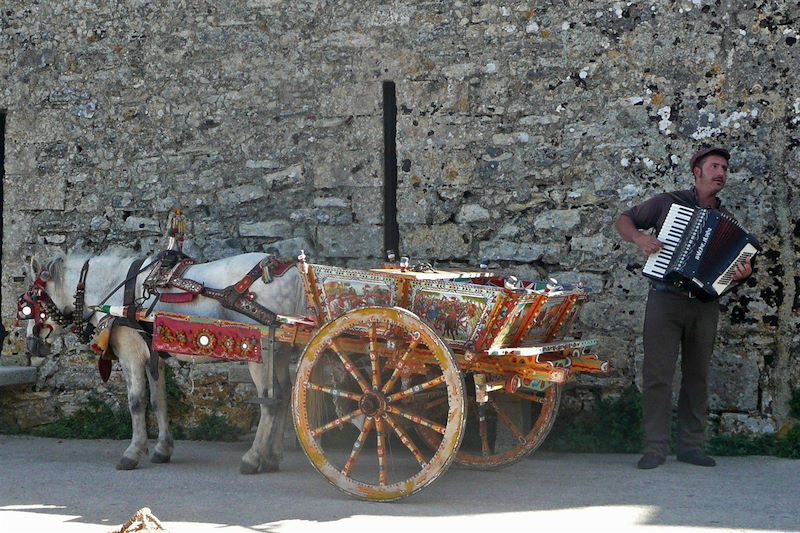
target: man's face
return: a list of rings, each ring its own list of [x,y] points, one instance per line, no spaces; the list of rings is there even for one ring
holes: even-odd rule
[[[695,167],[693,170],[696,180],[695,185],[698,191],[715,195],[722,190],[726,183],[727,178],[728,164],[726,159],[719,155],[713,154],[706,157],[700,167]]]

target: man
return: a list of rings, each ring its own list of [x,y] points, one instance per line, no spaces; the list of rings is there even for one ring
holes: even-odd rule
[[[720,307],[716,301],[702,302],[676,286],[651,280],[646,309],[643,332],[644,344],[643,391],[643,425],[645,437],[645,452],[637,464],[639,469],[653,469],[664,463],[669,449],[671,414],[672,383],[679,350],[681,354],[682,379],[678,404],[677,460],[711,468],[716,462],[704,452],[704,435],[707,413],[707,377],[715,340]],[[696,182],[691,189],[660,194],[624,212],[616,222],[616,229],[624,240],[635,244],[644,255],[648,256],[659,251],[661,244],[655,236],[641,231],[653,228],[658,234],[672,204],[677,203],[694,207],[713,208],[729,214],[717,196],[726,184],[730,154],[725,148],[715,147],[700,150],[692,156],[689,166]],[[733,281],[739,284],[752,274],[750,261],[737,267]]]

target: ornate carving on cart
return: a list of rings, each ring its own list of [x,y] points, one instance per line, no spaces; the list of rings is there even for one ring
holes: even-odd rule
[[[152,347],[155,351],[186,355],[198,355],[226,361],[262,362],[261,351],[261,333],[260,328],[240,323],[217,320],[204,321],[168,313],[159,313],[154,319]]]

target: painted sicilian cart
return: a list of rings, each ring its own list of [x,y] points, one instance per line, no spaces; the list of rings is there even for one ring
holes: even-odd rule
[[[391,500],[410,495],[431,483],[454,461],[470,468],[489,469],[511,464],[535,450],[550,432],[559,404],[561,388],[579,372],[608,373],[609,365],[592,352],[593,340],[568,337],[570,328],[587,296],[581,288],[505,280],[486,272],[413,271],[394,267],[362,271],[302,263],[307,299],[319,328],[310,339],[300,359],[293,397],[293,413],[298,439],[315,468],[330,482],[352,496],[373,500]]]
[[[586,297],[582,288],[504,279],[487,272],[454,272],[428,269],[421,271],[393,265],[367,271],[309,264],[302,253],[297,264],[310,316],[279,316],[243,296],[259,272],[256,268],[232,287],[214,294],[237,296],[234,307],[262,324],[227,321],[175,313],[137,311],[136,320],[153,322],[152,349],[159,352],[265,364],[267,385],[259,403],[278,405],[289,393],[276,376],[273,363],[276,343],[305,347],[299,359],[292,394],[293,417],[298,440],[314,467],[332,484],[356,498],[381,501],[400,499],[421,490],[443,474],[453,461],[471,468],[490,469],[511,464],[535,450],[547,436],[557,413],[562,386],[580,372],[606,373],[609,365],[592,352],[595,340],[579,338],[569,331]]]

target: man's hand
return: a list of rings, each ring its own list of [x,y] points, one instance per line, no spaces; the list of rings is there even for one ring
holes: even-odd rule
[[[658,239],[651,235],[641,233],[634,239],[634,243],[645,255],[649,256],[659,251],[662,247],[662,243]]]
[[[633,243],[646,255],[651,255],[659,251],[662,246],[661,242],[653,236],[642,232],[637,229],[632,220],[628,215],[622,214],[615,223],[615,227],[620,235],[625,241]]]
[[[747,258],[745,262],[736,265],[734,275],[732,281],[735,283],[739,283],[747,279],[752,273],[752,267],[750,258]]]

